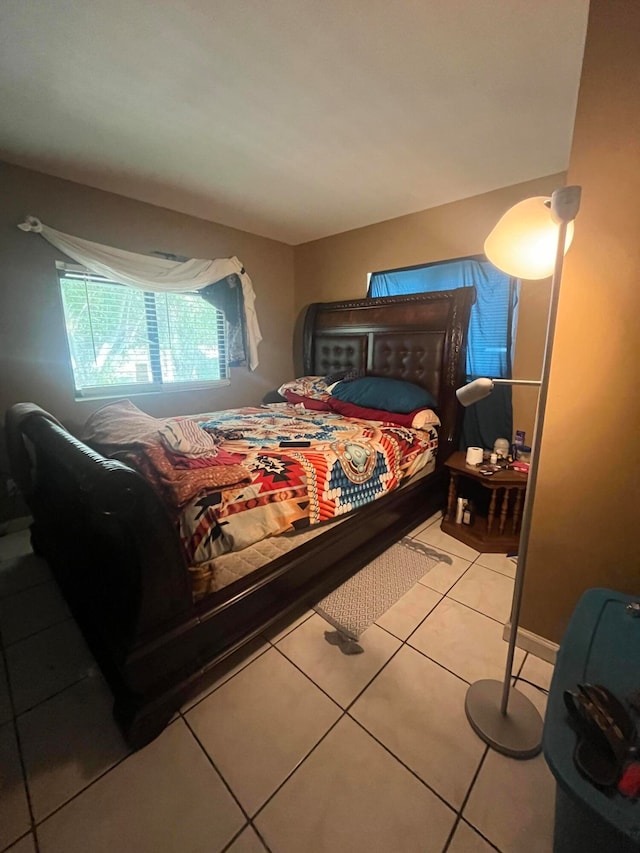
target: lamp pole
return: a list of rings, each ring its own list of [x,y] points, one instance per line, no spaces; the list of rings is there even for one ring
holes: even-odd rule
[[[558,242],[551,291],[543,360],[543,364],[534,425],[531,460],[523,509],[518,552],[518,559],[510,621],[510,634],[500,710],[503,715],[507,713],[511,682],[511,678],[523,593],[534,500],[539,467],[540,451],[546,408],[551,364],[564,255],[567,223],[563,221],[559,225]]]
[[[540,450],[547,402],[550,372],[568,223],[574,219],[579,209],[580,187],[566,187],[554,193],[551,200],[551,216],[559,226],[551,289],[541,380],[494,380],[495,384],[539,385],[539,389],[532,445],[532,454],[521,525],[518,557],[512,602],[510,632],[503,684],[493,679],[478,680],[471,685],[466,694],[465,709],[469,722],[476,733],[495,750],[515,758],[530,758],[540,753],[542,734],[542,718],[531,701],[519,691],[510,689],[526,570],[533,508],[539,467]]]

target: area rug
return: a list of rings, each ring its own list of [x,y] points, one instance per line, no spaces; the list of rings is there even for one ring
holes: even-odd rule
[[[443,562],[451,564],[452,558],[414,540],[403,538],[322,600],[314,607],[315,611],[336,628],[336,632],[325,632],[325,638],[346,654],[357,654],[364,651],[357,641],[363,632],[404,595],[420,579],[438,563]]]

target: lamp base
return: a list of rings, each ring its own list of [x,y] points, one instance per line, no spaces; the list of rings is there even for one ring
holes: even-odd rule
[[[503,715],[500,711],[503,687],[503,683],[492,679],[483,679],[472,684],[466,693],[465,708],[468,721],[478,736],[498,752],[514,758],[525,759],[535,757],[541,750],[543,721],[539,713],[531,701],[516,689],[511,688],[507,714]]]

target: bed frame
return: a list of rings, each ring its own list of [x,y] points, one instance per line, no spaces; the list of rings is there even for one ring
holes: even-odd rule
[[[324,374],[351,367],[366,368],[369,374],[409,380],[427,388],[436,398],[442,425],[435,471],[380,499],[282,557],[198,602],[193,602],[187,565],[176,530],[156,492],[141,475],[120,462],[105,458],[72,436],[56,419],[33,404],[17,404],[7,412],[6,429],[13,476],[23,492],[33,516],[32,537],[33,549],[47,560],[113,692],[115,716],[130,746],[138,749],[158,735],[189,695],[201,688],[213,668],[282,617],[312,605],[444,504],[445,474],[443,462],[458,445],[460,413],[454,390],[464,381],[466,329],[475,292],[473,287],[424,295],[315,304],[308,308],[304,330],[304,365],[306,374]]]

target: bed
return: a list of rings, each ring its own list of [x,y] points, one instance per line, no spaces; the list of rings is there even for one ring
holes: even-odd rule
[[[245,573],[230,574],[220,588],[207,587],[194,596],[193,567],[175,524],[154,486],[129,465],[103,455],[71,435],[52,415],[33,404],[17,404],[6,413],[6,433],[13,477],[23,492],[33,516],[32,539],[34,550],[46,559],[114,694],[114,715],[132,749],[140,748],[159,734],[188,697],[200,688],[212,669],[281,618],[312,605],[444,504],[446,479],[445,459],[458,447],[461,411],[454,392],[464,381],[466,329],[475,292],[472,287],[432,294],[314,304],[306,312],[303,337],[305,375],[322,375],[350,369],[364,370],[369,375],[407,380],[428,390],[436,400],[439,420],[437,457],[434,463],[400,487],[325,527],[305,531],[279,552],[276,539],[264,540],[272,550]]]

